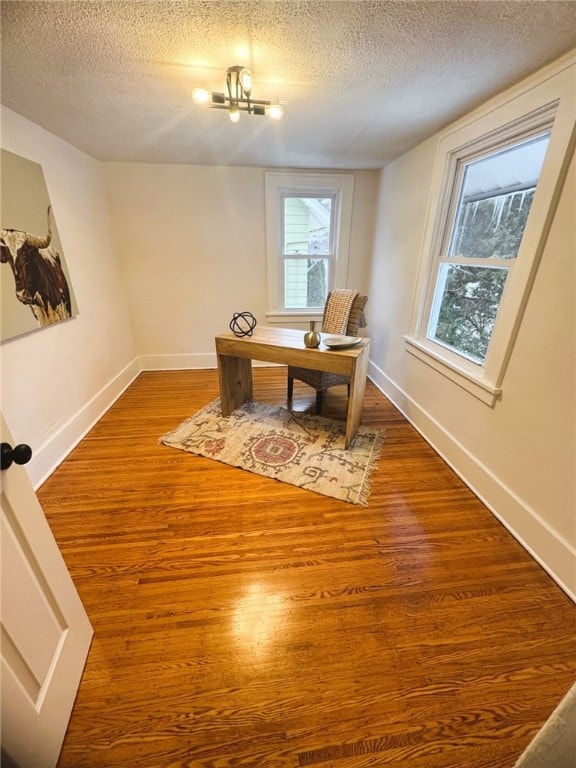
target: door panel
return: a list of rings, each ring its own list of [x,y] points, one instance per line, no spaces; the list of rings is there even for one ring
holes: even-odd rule
[[[1,513],[1,602],[0,606],[2,715],[1,730],[2,758],[22,768],[52,768],[56,764],[92,638],[92,628],[40,505],[23,467],[14,464],[2,472]],[[2,442],[14,444],[2,417]]]

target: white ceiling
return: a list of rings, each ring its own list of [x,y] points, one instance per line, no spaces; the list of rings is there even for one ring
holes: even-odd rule
[[[549,0],[397,0],[281,0],[237,1],[159,0],[1,0],[2,69],[1,94],[2,103],[98,159],[114,161],[312,168],[357,169],[381,167],[476,105],[576,46],[576,2]],[[243,115],[239,124],[231,124],[225,112],[195,105],[190,94],[195,86],[223,92],[226,68],[237,63],[251,67],[254,74],[253,98],[285,102],[285,118],[276,124],[263,117]]]

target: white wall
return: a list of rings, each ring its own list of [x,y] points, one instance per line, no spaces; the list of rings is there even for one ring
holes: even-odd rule
[[[576,572],[575,403],[576,381],[575,264],[576,260],[574,159],[570,168],[504,380],[502,397],[493,409],[406,351],[403,335],[407,334],[438,141],[435,136],[387,167],[381,174],[378,205],[378,222],[370,288],[369,319],[372,339],[370,375],[474,490],[569,594],[576,599]]]
[[[267,325],[266,233],[264,169],[168,165],[106,163],[105,168],[112,216],[122,267],[128,287],[131,311],[138,346],[144,368],[215,367],[214,336],[226,330],[234,312],[247,310],[253,313],[260,325]],[[348,281],[350,287],[365,291],[368,283],[374,226],[375,198],[378,175],[375,171],[355,172],[354,203]]]
[[[1,108],[2,147],[42,166],[79,310],[78,317],[4,342],[0,349],[2,369],[2,409],[15,440],[30,444],[35,455],[27,468],[33,484],[37,485],[57,464],[137,373],[138,363],[124,286],[118,269],[114,242],[111,233],[102,164],[8,109]],[[2,265],[2,279],[13,279],[7,265]]]

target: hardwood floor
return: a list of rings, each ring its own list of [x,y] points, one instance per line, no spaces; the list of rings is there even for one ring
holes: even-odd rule
[[[385,429],[385,441],[368,508],[348,504],[161,445],[157,439],[218,395],[217,371],[143,373],[40,489],[38,494],[96,632],[58,768],[294,768],[307,765],[319,768],[510,768],[576,678],[576,607],[373,385],[367,387],[363,424]],[[276,404],[286,404],[285,369],[255,369],[255,399]],[[324,414],[345,420],[346,389],[342,386],[327,395]],[[293,407],[313,411],[314,392],[296,381]]]

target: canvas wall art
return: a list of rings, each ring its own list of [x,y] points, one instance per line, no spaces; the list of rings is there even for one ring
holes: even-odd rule
[[[0,340],[5,341],[14,337],[61,322],[77,315],[78,311],[42,169],[39,164],[2,149],[0,157],[1,167],[0,196],[0,249],[1,329]]]

